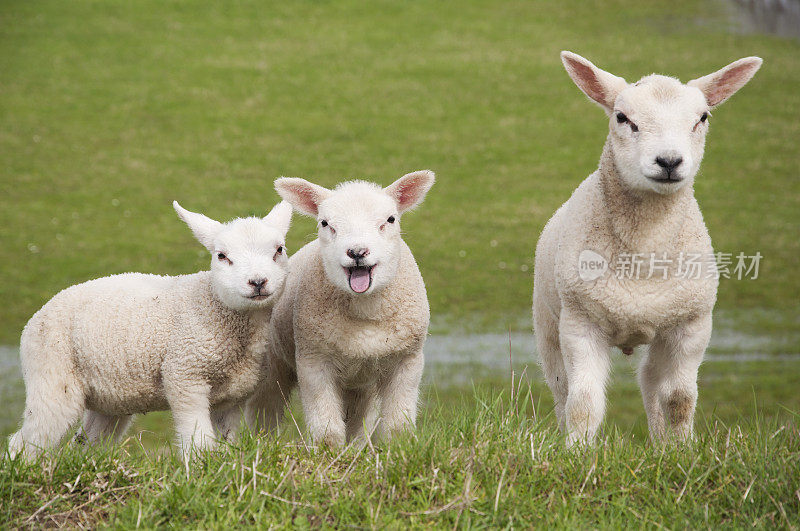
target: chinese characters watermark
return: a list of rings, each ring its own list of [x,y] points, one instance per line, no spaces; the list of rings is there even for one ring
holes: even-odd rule
[[[603,255],[591,250],[585,250],[580,253],[578,263],[578,274],[583,281],[591,281],[601,277],[609,270],[618,279],[656,279],[679,278],[697,280],[704,278],[719,279],[758,280],[760,266],[763,256],[760,252],[750,255],[743,252],[735,253],[718,252],[711,254],[682,252],[675,256],[671,256],[666,253],[619,253],[611,263]]]

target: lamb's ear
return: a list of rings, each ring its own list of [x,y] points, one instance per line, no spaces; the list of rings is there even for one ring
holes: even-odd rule
[[[423,201],[426,195],[435,182],[435,173],[429,170],[423,170],[410,173],[405,175],[384,189],[384,192],[394,198],[397,203],[399,212],[401,213],[414,208]]]
[[[568,51],[561,51],[561,60],[568,74],[577,86],[591,99],[597,103],[609,114],[613,111],[614,103],[619,93],[627,87],[627,83],[623,78],[616,76],[597,67],[585,58]]]
[[[279,195],[301,213],[314,217],[318,216],[318,208],[321,202],[331,195],[331,191],[323,187],[299,178],[293,178],[281,177],[275,181],[274,185],[276,190]]]
[[[180,206],[177,201],[173,201],[173,206],[179,217],[189,226],[197,240],[211,252],[215,252],[214,245],[214,239],[222,228],[222,224],[202,214],[192,212],[185,209]]]
[[[263,217],[263,221],[270,226],[278,230],[285,235],[288,231],[290,226],[292,214],[292,205],[287,201],[282,201],[274,206],[267,216]]]
[[[709,107],[715,107],[725,101],[746,84],[755,74],[763,62],[761,58],[753,56],[740,59],[713,73],[688,82],[687,85],[698,88],[703,92]]]

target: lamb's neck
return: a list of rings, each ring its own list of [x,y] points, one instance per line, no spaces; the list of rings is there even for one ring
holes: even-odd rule
[[[385,306],[384,292],[380,292],[363,296],[349,297],[349,303],[346,307],[352,317],[363,320],[380,320],[384,314]]]
[[[602,191],[604,212],[608,226],[622,248],[628,252],[669,252],[680,234],[688,213],[692,211],[693,188],[689,186],[669,195],[664,195],[651,192],[632,190],[623,182],[616,165],[612,148],[609,139],[604,148],[599,167],[599,177]]]

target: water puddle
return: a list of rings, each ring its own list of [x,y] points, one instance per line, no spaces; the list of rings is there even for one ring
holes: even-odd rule
[[[427,382],[447,382],[451,385],[462,384],[467,385],[475,376],[508,370],[512,363],[517,370],[529,366],[529,375],[538,374],[537,359],[534,335],[528,332],[509,333],[431,335],[427,340],[425,348],[426,361],[425,378]],[[705,363],[724,362],[800,362],[800,352],[784,352],[772,337],[764,336],[750,336],[731,329],[720,328],[714,331],[711,344],[705,358]],[[0,434],[8,434],[16,428],[25,399],[20,367],[18,346],[0,346],[0,399],[5,405],[0,414]],[[634,367],[637,361],[636,355],[629,359],[617,351],[615,361]]]

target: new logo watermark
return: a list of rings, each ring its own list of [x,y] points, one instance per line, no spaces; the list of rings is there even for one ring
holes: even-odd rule
[[[601,255],[591,250],[583,250],[579,256],[578,270],[580,278],[584,281],[592,281],[604,275],[608,268],[608,261]]]

